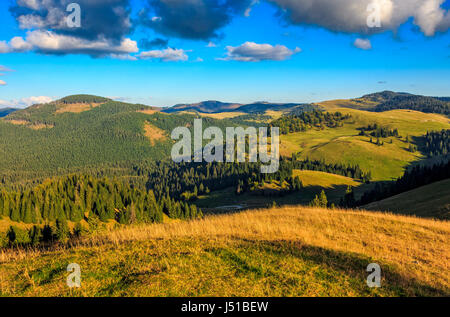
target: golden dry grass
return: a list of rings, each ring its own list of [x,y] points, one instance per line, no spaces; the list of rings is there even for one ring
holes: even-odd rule
[[[316,209],[299,207],[249,211],[233,215],[213,216],[197,221],[127,227],[97,234],[78,241],[68,248],[62,247],[46,251],[35,250],[3,251],[0,255],[0,283],[3,294],[63,296],[101,296],[105,295],[160,296],[173,295],[218,296],[389,296],[427,294],[450,294],[450,276],[448,265],[450,258],[450,222],[362,211]],[[85,281],[86,287],[75,294],[64,288],[64,268],[71,260],[89,267]],[[367,291],[364,287],[365,266],[372,262],[379,263],[383,269],[385,289]],[[52,275],[55,270],[60,273],[57,278]],[[46,279],[39,286],[38,279]],[[102,276],[103,281],[91,276]],[[293,284],[292,279],[303,282]],[[48,276],[40,271],[50,271]],[[227,262],[217,262],[226,258]]]
[[[32,124],[28,126],[30,128],[34,130],[38,130],[47,129],[53,128],[54,126],[50,124],[36,123],[34,124]]]
[[[147,109],[146,109],[138,111],[140,113],[151,115],[156,113],[159,112],[160,112],[160,110],[151,108]]]
[[[343,99],[339,100],[332,100],[320,102],[316,104],[317,106],[322,107],[328,110],[332,110],[345,107],[346,108],[350,108],[357,109],[361,110],[370,109],[378,105],[378,103],[376,102],[371,101],[363,99],[357,99],[353,100],[347,99]]]
[[[72,103],[74,104],[70,104],[64,105],[55,112],[56,114],[67,113],[80,113],[86,111],[88,111],[103,104],[104,103],[90,103],[92,104],[84,103]]]
[[[13,225],[19,227],[23,229],[29,229],[34,226],[31,224],[19,223],[15,223],[10,220],[8,219],[10,218],[1,218],[0,221],[0,233],[2,234],[6,232],[12,224]]]
[[[30,124],[30,122],[25,120],[6,120],[6,122],[16,125],[26,125]]]
[[[231,245],[238,240],[252,241],[255,246],[261,243],[295,243],[300,249],[304,246],[323,249],[332,252],[363,255],[372,259],[383,267],[392,268],[405,281],[415,280],[424,285],[448,292],[450,288],[450,276],[448,265],[450,258],[450,223],[446,222],[372,212],[345,210],[334,210],[293,207],[274,209],[250,211],[238,214],[209,217],[198,221],[130,227],[97,234],[77,242],[73,249],[83,249],[109,245],[118,248],[122,246],[140,241],[181,241],[186,238],[195,241],[215,241]],[[46,251],[41,252],[34,250],[6,251],[1,253],[0,260],[3,264],[42,256]],[[56,254],[72,252],[61,248]]]
[[[54,127],[53,125],[40,123],[34,123],[29,121],[23,120],[5,120],[5,122],[12,123],[10,124],[24,126],[31,129],[36,130],[49,129]]]
[[[397,265],[400,272],[406,276],[414,277],[433,286],[444,286],[450,290],[450,274],[448,266],[450,262],[450,223],[446,222],[387,214],[359,211],[317,209],[292,207],[257,211],[250,211],[239,214],[210,217],[194,222],[127,228],[97,236],[89,242],[98,241],[119,244],[127,241],[153,239],[169,239],[191,237],[198,239],[235,238],[272,241],[298,241],[304,244],[337,251],[361,253],[381,261]]]
[[[265,113],[265,115],[272,117],[273,120],[279,119],[284,113],[283,111],[279,111],[267,110]]]

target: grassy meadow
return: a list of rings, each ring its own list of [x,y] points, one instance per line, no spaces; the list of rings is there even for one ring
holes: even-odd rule
[[[293,133],[281,136],[280,154],[289,156],[293,153],[299,153],[301,158],[306,158],[318,160],[323,160],[328,163],[336,163],[345,162],[349,164],[357,164],[364,170],[372,172],[373,181],[381,181],[395,179],[402,175],[405,167],[414,162],[425,158],[419,152],[413,153],[408,150],[407,136],[412,140],[427,133],[427,131],[437,131],[450,128],[450,120],[444,116],[433,114],[429,114],[408,110],[397,110],[379,113],[343,108],[330,108],[329,111],[339,111],[345,114],[351,114],[352,118],[345,123],[343,127],[338,128],[312,129],[305,132]],[[374,123],[393,128],[398,128],[402,138],[386,138],[382,147],[370,142],[370,137],[359,136],[360,128]]]
[[[278,181],[274,181],[266,184],[259,190],[238,195],[235,194],[235,188],[231,187],[226,189],[212,192],[207,195],[203,195],[194,203],[204,211],[211,213],[219,213],[241,209],[264,208],[268,206],[272,206],[273,202],[280,206],[299,205],[307,205],[313,200],[315,196],[320,194],[323,189],[326,194],[329,202],[337,205],[345,193],[348,186],[355,186],[355,193],[357,198],[366,190],[371,188],[372,184],[363,184],[351,178],[338,175],[315,171],[306,171],[294,170],[293,176],[299,176],[304,187],[300,191],[279,196],[276,193],[282,190]],[[270,192],[263,196],[262,191]]]

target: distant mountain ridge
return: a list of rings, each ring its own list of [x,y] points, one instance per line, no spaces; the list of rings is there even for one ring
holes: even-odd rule
[[[79,95],[75,95],[67,96],[56,101],[56,103],[70,104],[79,103],[105,103],[112,100],[108,98],[92,95],[84,94],[77,94]]]
[[[434,113],[450,115],[450,97],[432,97],[412,94],[404,92],[383,91],[365,95],[359,98],[347,99],[347,102],[341,103],[342,107],[356,108],[358,109],[379,112],[400,109],[407,109],[429,113]],[[263,113],[269,110],[276,111],[283,111],[289,113],[296,113],[304,111],[310,111],[318,108],[316,104],[300,103],[284,103],[256,102],[248,104],[230,103],[215,101],[204,101],[199,103],[187,104],[179,104],[168,108],[164,108],[163,112],[167,113],[186,112],[195,112],[211,114],[225,112],[240,112],[248,114],[254,114]]]
[[[262,102],[258,102],[247,104],[232,103],[228,103],[217,101],[204,101],[199,103],[189,104],[180,104],[164,109],[163,112],[167,113],[184,112],[182,111],[191,112],[207,113],[209,114],[225,112],[240,112],[250,114],[262,113],[268,110],[279,111],[281,110],[294,109],[297,107],[307,105],[303,103],[278,103]]]
[[[16,111],[20,109],[12,108],[0,108],[0,118],[3,117],[4,117],[10,114],[11,113]]]
[[[398,109],[407,109],[429,113],[434,113],[450,115],[450,97],[436,97],[417,95],[404,92],[383,91],[365,95],[359,98],[340,100],[340,106],[345,107],[377,112],[381,112]],[[292,114],[307,111],[311,111],[320,107],[320,103],[274,103],[261,101],[247,104],[223,102],[215,100],[209,100],[196,103],[188,104],[178,104],[171,107],[160,108],[150,107],[149,108],[169,114],[183,112],[196,112],[208,114],[213,114],[225,112],[239,112],[249,114],[261,114],[269,110],[276,111],[281,111]],[[70,104],[102,104],[112,101],[112,99],[93,95],[81,94],[64,97],[50,103],[62,106]],[[0,117],[4,117],[11,113],[22,109],[4,108],[0,110]],[[41,105],[33,105],[27,109],[32,109]]]
[[[195,111],[205,113],[211,113],[226,112],[233,111],[238,108],[242,106],[241,104],[233,103],[226,103],[218,101],[214,101],[210,100],[192,104],[179,104],[172,107],[167,108],[162,112],[170,113],[186,111]]]
[[[306,104],[300,103],[276,103],[260,102],[256,102],[258,103],[247,104],[249,105],[244,105],[237,109],[236,111],[248,113],[252,113],[263,112],[270,110],[275,111],[280,111],[290,109],[294,110],[293,109],[300,106],[304,106]]]
[[[414,96],[413,94],[403,92],[383,91],[382,92],[378,92],[365,95],[361,97],[361,98],[376,102],[381,102],[379,103],[385,102],[394,98]]]

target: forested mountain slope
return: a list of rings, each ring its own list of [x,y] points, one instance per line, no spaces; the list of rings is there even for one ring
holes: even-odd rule
[[[402,93],[398,93],[390,91],[383,91],[385,92],[376,93],[363,96],[361,99],[378,103],[373,109],[373,111],[382,112],[397,109],[407,109],[419,111],[427,113],[437,113],[446,115],[450,115],[450,100],[446,97],[432,97]]]
[[[155,162],[169,158],[174,141],[170,138],[172,131],[177,127],[188,127],[192,132],[195,115],[187,114],[167,114],[148,106],[118,102],[102,97],[86,95],[76,95],[67,97],[51,103],[34,105],[28,108],[14,112],[0,120],[0,175],[17,174],[38,174],[42,172],[57,174],[63,174],[89,167],[121,166],[125,165],[130,169],[135,163],[147,160]],[[225,127],[246,125],[246,121],[219,120],[211,118],[203,118],[203,127],[216,126],[225,131]]]
[[[117,102],[110,101],[82,111],[72,112],[58,112],[61,107],[55,103],[35,106],[14,113],[0,121],[0,171],[23,170],[43,170],[65,168],[111,162],[117,162],[152,157],[159,160],[170,153],[167,140],[158,142],[151,146],[150,142],[144,134],[144,126],[147,121],[152,120],[163,126],[156,118],[139,112],[143,107]],[[165,124],[175,126],[175,122]],[[173,117],[174,121],[182,119]]]
[[[366,95],[359,98],[349,99],[322,101],[315,104],[324,107],[325,109],[344,108],[350,108],[354,109],[378,112],[386,112],[386,111],[403,109],[412,110],[428,113],[434,113],[446,115],[450,114],[450,97],[431,97],[400,92],[385,91]]]

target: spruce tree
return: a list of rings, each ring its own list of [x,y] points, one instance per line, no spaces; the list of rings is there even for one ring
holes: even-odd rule
[[[328,206],[328,201],[325,193],[323,189],[320,194],[319,200],[320,204],[320,207],[325,208]]]
[[[31,244],[35,246],[39,244],[43,237],[41,229],[37,226],[32,226],[34,227],[30,229],[29,234],[31,240]]]
[[[65,218],[61,217],[56,220],[56,229],[55,231],[56,239],[61,242],[66,242],[69,237],[70,233],[70,232],[67,221]]]
[[[16,222],[20,222],[20,213],[19,208],[16,203],[13,204],[11,212],[10,217],[11,220]]]
[[[321,203],[319,198],[317,194],[314,199],[311,201],[309,205],[312,207],[320,207]]]

